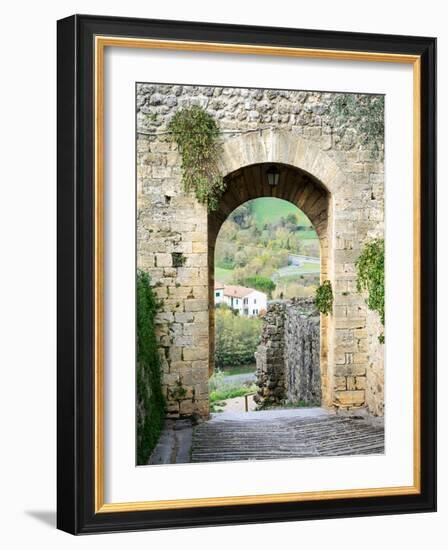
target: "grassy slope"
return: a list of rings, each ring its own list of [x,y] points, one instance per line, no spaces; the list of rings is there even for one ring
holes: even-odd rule
[[[258,226],[261,227],[265,224],[275,222],[291,213],[295,214],[298,219],[298,224],[311,227],[311,223],[305,214],[290,202],[280,199],[265,197],[257,199],[254,202],[253,212]]]
[[[218,281],[222,283],[226,283],[230,281],[232,277],[234,271],[230,269],[226,269],[215,266],[215,281]]]
[[[298,224],[310,228],[301,233],[301,238],[305,240],[318,238],[308,217],[292,203],[281,199],[264,197],[254,200],[253,207],[253,215],[259,228],[262,228],[265,223],[274,223],[284,217],[291,213],[295,214],[298,220]],[[319,272],[319,267],[314,264],[305,264],[300,268],[292,268],[291,273],[285,273],[284,276],[292,281],[301,274],[309,272]],[[215,280],[225,283],[229,282],[232,278],[233,270],[225,269],[215,266]]]

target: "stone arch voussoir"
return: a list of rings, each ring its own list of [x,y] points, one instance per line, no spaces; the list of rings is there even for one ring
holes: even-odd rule
[[[320,181],[331,195],[343,182],[345,178],[343,173],[337,164],[314,142],[307,140],[291,131],[268,129],[270,130],[256,131],[232,137],[223,143],[220,158],[220,167],[224,176],[242,168],[253,164],[270,163],[281,163],[296,167],[312,175]]]

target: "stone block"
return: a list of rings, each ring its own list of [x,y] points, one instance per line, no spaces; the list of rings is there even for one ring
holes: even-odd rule
[[[335,317],[335,327],[338,329],[361,329],[365,328],[366,324],[366,318],[357,318],[348,316],[346,317]]]
[[[354,390],[356,389],[355,382],[355,378],[351,376],[350,376],[346,378],[346,389],[349,390]]]
[[[190,296],[191,296],[196,299],[208,300],[209,296],[209,290],[207,286],[203,285],[198,285],[190,288]]]
[[[190,254],[186,255],[186,261],[185,266],[188,267],[207,267],[208,265],[208,256],[205,252],[201,254]]]
[[[208,336],[209,332],[209,327],[208,323],[199,323],[195,322],[193,323],[189,323],[184,326],[184,335],[201,336]]]
[[[194,317],[194,321],[200,323],[209,322],[209,318],[210,316],[209,311],[195,311],[194,313],[193,311]]]
[[[165,299],[163,302],[162,306],[165,311],[178,312],[183,312],[184,310],[184,304],[182,299]]]
[[[170,346],[168,349],[168,355],[171,362],[175,362],[182,361],[182,348],[177,346]]]
[[[179,312],[177,311],[173,313],[175,314],[170,314],[174,316],[174,320],[177,322],[182,323],[188,323],[193,321],[194,319],[194,314],[191,312]]]
[[[188,298],[189,295],[190,297],[193,291],[193,287],[189,286],[190,285],[184,286],[180,286],[172,285],[168,287],[168,292],[170,299],[175,299],[179,300],[179,299],[183,300]]]
[[[172,374],[176,374],[177,378],[178,376],[192,368],[192,363],[187,361],[183,361],[182,360],[178,361],[172,361],[170,365],[170,373]]]
[[[366,364],[368,361],[368,354],[366,353],[354,353],[354,363],[357,364]]]
[[[208,359],[209,351],[208,347],[196,347],[192,348],[183,348],[183,359],[186,361],[204,360]]]
[[[179,403],[175,401],[167,400],[166,407],[167,416],[177,416],[179,412]]]
[[[188,347],[192,347],[195,343],[193,337],[191,336],[178,335],[173,338],[173,344],[177,346]]]
[[[185,301],[185,311],[188,312],[196,312],[203,311],[208,309],[208,300],[200,299],[188,299],[186,300]]]
[[[174,321],[174,315],[172,312],[168,311],[161,311],[159,312],[158,312],[155,319],[156,323],[161,322],[167,322],[169,323]]]
[[[195,393],[195,397],[197,396],[200,398],[208,398],[209,390],[208,382],[206,382],[202,381],[201,383],[197,384],[196,383],[194,387]]]
[[[356,343],[354,337],[353,331],[347,330],[335,330],[335,344],[336,348],[335,349],[336,353],[344,352],[353,350]]]
[[[191,252],[195,254],[207,254],[208,250],[208,247],[206,242],[201,241],[199,242],[193,242],[192,245],[192,250]]]
[[[334,392],[336,404],[339,404],[343,406],[360,406],[364,404],[365,400],[365,391],[361,390],[356,390],[354,391],[336,391]]]
[[[173,249],[172,252],[177,253],[187,254],[191,254],[193,251],[193,244],[191,241],[185,240],[180,241],[182,242],[177,242],[177,243],[173,245]]]
[[[156,253],[156,263],[158,268],[163,267],[171,267],[172,265],[172,258],[171,254],[162,253],[162,254],[158,253],[157,255]]]
[[[193,232],[188,232],[183,235],[183,239],[185,240],[189,240],[194,243],[195,242],[200,242],[207,243],[207,232],[195,231]]]
[[[335,365],[335,376],[364,376],[366,372],[366,368],[365,365],[359,365],[352,364],[348,365]]]
[[[347,388],[346,379],[347,381],[346,377],[342,376],[338,376],[334,378],[334,389],[337,390],[346,390]]]
[[[180,404],[180,415],[183,415],[188,416],[193,414],[194,409],[194,405],[192,401],[193,400],[182,400]]]

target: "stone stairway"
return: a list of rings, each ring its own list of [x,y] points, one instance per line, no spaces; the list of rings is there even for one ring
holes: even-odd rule
[[[197,426],[193,434],[191,458],[192,462],[207,462],[253,460],[289,458],[376,454],[384,454],[384,427],[374,425],[368,420],[361,417],[339,416],[319,408],[309,409],[293,409],[258,411],[246,413],[224,413],[212,415],[212,419]]]

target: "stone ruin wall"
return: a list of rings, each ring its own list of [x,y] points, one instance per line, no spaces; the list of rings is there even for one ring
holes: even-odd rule
[[[269,303],[266,314],[263,319],[263,328],[261,340],[255,355],[257,367],[256,371],[258,390],[255,399],[259,407],[303,402],[320,407],[322,400],[322,390],[320,363],[320,324],[322,316],[316,311],[313,298],[300,298],[289,301],[274,301]],[[376,313],[367,310],[367,328],[363,329],[368,335],[368,366],[365,370],[359,368],[350,357],[346,357],[347,365],[351,365],[350,376],[336,379],[335,383],[342,390],[353,392],[363,391],[362,397],[364,401],[352,409],[356,410],[363,406],[372,416],[384,417],[384,359],[383,346],[377,337],[384,331]]]
[[[297,299],[286,305],[285,312],[285,376],[286,398],[288,402],[293,403],[304,402],[317,405],[321,404],[322,397],[321,389],[320,352],[320,315],[315,307],[314,300],[310,299],[303,300]]]
[[[384,345],[379,342],[378,336],[384,332],[384,328],[381,323],[378,314],[369,310],[367,312],[367,326],[366,331],[368,335],[368,366],[366,376],[366,405],[370,413],[376,416],[384,416]]]
[[[266,313],[263,319],[263,324],[261,340],[255,354],[256,362],[256,383],[258,387],[258,391],[254,398],[255,402],[260,406],[264,404],[280,404],[285,401],[286,397],[285,384],[285,347],[284,343],[285,321],[285,302],[272,302],[268,304]]]
[[[321,405],[320,338],[320,314],[315,310],[314,300],[309,298],[299,298],[289,301],[269,303],[267,311],[263,321],[263,330],[260,344],[256,351],[257,377],[257,384],[259,388],[255,400],[260,407],[278,404],[305,402],[316,405]]]
[[[328,381],[323,399],[326,405],[349,409],[366,404],[366,388],[361,385],[360,378],[365,377],[370,364],[367,350],[374,328],[368,323],[364,299],[356,293],[355,262],[365,241],[383,235],[384,207],[383,182],[384,177],[382,135],[378,139],[366,137],[360,125],[362,105],[380,100],[377,96],[357,95],[349,113],[342,113],[337,103],[344,105],[348,94],[153,84],[137,84],[137,266],[148,272],[161,304],[157,320],[157,330],[169,416],[195,415],[208,416],[208,372],[209,316],[207,211],[191,195],[184,192],[182,187],[179,151],[166,132],[168,122],[178,108],[195,104],[201,106],[214,117],[221,131],[220,138],[223,144],[239,137],[242,145],[234,147],[234,161],[244,165],[256,162],[271,150],[265,162],[288,156],[287,149],[275,150],[277,132],[283,132],[287,143],[299,140],[305,149],[300,162],[309,160],[309,167],[298,164],[328,185],[332,172],[320,164],[313,166],[310,153],[316,149],[337,166],[344,178],[331,189],[332,243],[320,243],[329,247],[328,277],[332,280],[334,295],[334,317],[322,321],[322,337],[331,344],[327,357],[321,359],[329,364],[322,376]],[[261,130],[255,134],[240,134],[253,129]]]

